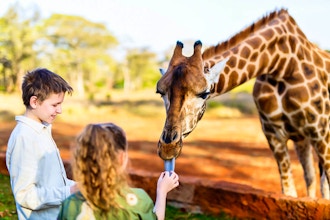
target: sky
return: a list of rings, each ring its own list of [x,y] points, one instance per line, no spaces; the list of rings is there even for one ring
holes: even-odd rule
[[[125,49],[134,47],[145,48],[157,53],[161,53],[175,46],[177,40],[181,41],[185,44],[183,53],[188,56],[192,53],[192,43],[197,40],[201,40],[204,45],[213,45],[226,40],[254,22],[271,12],[278,9],[285,8],[296,21],[309,40],[319,45],[321,48],[330,50],[330,0],[324,0],[231,0],[112,0],[0,0],[0,16],[2,16],[9,6],[16,2],[23,6],[27,12],[36,6],[40,11],[42,17],[47,17],[54,13],[68,14],[81,16],[94,22],[104,23],[110,31],[120,41],[120,47]]]

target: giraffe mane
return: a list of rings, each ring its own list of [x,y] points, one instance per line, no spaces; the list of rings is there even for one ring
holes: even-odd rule
[[[279,9],[281,10],[276,10],[265,16],[256,22],[252,23],[251,25],[229,39],[223,42],[216,45],[217,46],[212,46],[206,49],[203,53],[203,60],[206,60],[214,56],[214,54],[220,54],[220,53],[225,51],[238,44],[248,37],[250,34],[255,32],[262,28],[266,24],[270,21],[277,17],[278,17],[283,14],[287,14],[288,13],[287,9]]]

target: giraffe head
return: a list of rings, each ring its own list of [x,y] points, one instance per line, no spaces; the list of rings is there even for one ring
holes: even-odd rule
[[[214,90],[214,84],[218,82],[219,76],[223,69],[227,60],[224,60],[218,63],[209,69],[204,67],[201,50],[202,48],[202,43],[198,40],[194,45],[194,54],[190,57],[186,57],[182,55],[183,44],[181,42],[177,42],[174,52],[169,64],[167,71],[161,71],[162,75],[161,79],[157,82],[157,93],[161,94],[164,101],[167,116],[163,130],[158,143],[158,153],[161,158],[165,160],[171,159],[180,155],[182,147],[182,138],[186,137],[196,126],[198,122],[202,117],[206,108],[206,101]]]

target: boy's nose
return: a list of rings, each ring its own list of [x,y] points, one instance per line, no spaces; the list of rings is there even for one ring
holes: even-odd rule
[[[60,114],[62,113],[62,109],[61,105],[58,105],[57,109],[56,107],[56,111],[59,115]]]

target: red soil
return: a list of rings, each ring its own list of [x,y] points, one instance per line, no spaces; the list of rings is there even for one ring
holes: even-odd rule
[[[274,159],[261,130],[258,118],[240,118],[238,119],[222,119],[214,122],[210,119],[202,120],[192,134],[184,140],[183,149],[180,156],[176,161],[176,172],[181,176],[189,176],[197,178],[213,180],[219,180],[248,185],[254,188],[277,193],[281,192],[278,170],[275,159]],[[148,132],[142,131],[138,128],[131,129],[129,124],[123,127],[127,132],[129,143],[130,169],[137,170],[145,170],[149,172],[160,173],[164,168],[163,162],[156,154],[157,138],[150,139],[146,138]],[[76,135],[81,131],[82,125],[74,125],[61,122],[55,122],[53,126],[53,135],[56,142],[64,159],[70,159],[70,148]],[[292,167],[298,193],[299,196],[306,196],[305,187],[302,170],[293,148],[289,143],[290,154],[291,152]],[[4,152],[9,135],[15,123],[1,123],[0,131],[0,151]],[[158,128],[147,128],[153,131],[160,134],[161,129],[159,125],[153,125]]]
[[[310,217],[317,219],[329,218],[330,209],[326,200],[311,200],[306,197],[306,193],[302,170],[291,143],[289,145],[293,172],[299,197],[305,197],[300,199],[295,199],[282,196],[278,172],[276,162],[269,149],[265,138],[261,130],[258,118],[220,119],[216,120],[208,118],[204,118],[193,132],[184,141],[182,153],[176,161],[176,171],[181,179],[181,188],[168,195],[170,200],[190,206],[190,210],[196,209],[216,214],[223,210],[233,216],[250,219],[311,219]],[[156,149],[157,143],[162,127],[159,123],[148,123],[144,120],[131,122],[129,118],[113,118],[113,122],[123,127],[127,134],[129,142],[130,171],[133,183],[138,187],[145,188],[154,199],[156,177],[164,168],[163,161],[157,156]],[[70,149],[76,136],[81,130],[83,126],[70,124],[57,121],[53,127],[53,135],[63,158],[69,161],[71,154]],[[0,123],[0,156],[4,156],[9,135],[16,122]],[[0,173],[5,173],[4,160],[0,160]],[[316,193],[320,198],[320,191]]]

